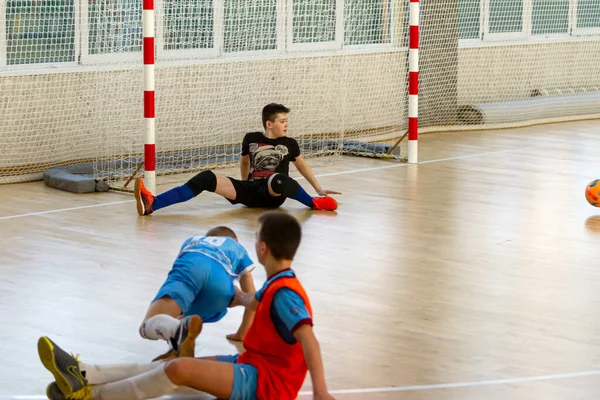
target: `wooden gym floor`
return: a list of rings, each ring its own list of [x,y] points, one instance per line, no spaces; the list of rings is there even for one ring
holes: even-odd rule
[[[587,204],[583,194],[586,183],[600,176],[600,121],[595,120],[505,130],[422,135],[420,142],[420,165],[407,165],[389,161],[344,157],[330,164],[321,160],[309,160],[324,187],[343,191],[337,213],[312,212],[290,199],[282,206],[302,221],[305,236],[294,265],[311,298],[315,314],[315,329],[321,344],[329,387],[337,399],[476,400],[600,399],[600,211]],[[166,276],[183,240],[220,223],[234,228],[254,259],[253,243],[256,220],[263,210],[246,210],[210,193],[146,217],[137,217],[131,195],[108,193],[76,195],[45,187],[42,182],[0,186],[0,399],[41,400],[50,377],[37,358],[36,339],[45,334],[88,363],[146,362],[166,349],[166,343],[141,340],[137,330],[146,308]],[[198,355],[235,353],[238,349],[223,336],[236,330],[242,309],[233,309],[221,323],[207,325],[197,343]],[[158,187],[161,192],[188,178],[180,176]],[[306,380],[300,399],[309,399],[310,379]],[[256,269],[257,287],[265,281],[263,269]],[[236,169],[219,172],[239,174]]]

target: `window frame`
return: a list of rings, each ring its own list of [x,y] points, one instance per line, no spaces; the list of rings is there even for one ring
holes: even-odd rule
[[[80,17],[81,46],[80,55],[80,64],[84,65],[97,64],[113,64],[127,62],[132,62],[136,60],[140,60],[140,56],[138,52],[103,53],[99,54],[89,54],[89,0],[79,0],[81,6]]]
[[[503,41],[512,41],[526,39],[531,36],[532,2],[531,0],[520,0],[523,2],[522,19],[522,28],[520,32],[507,32],[491,33],[489,32],[490,26],[490,13],[491,9],[490,7],[492,0],[480,0],[483,8],[483,26],[480,26],[480,35],[483,34],[483,40],[488,42]]]
[[[480,44],[483,39],[483,31],[484,17],[485,9],[483,0],[479,0],[479,25],[478,34],[476,38],[472,38],[462,39],[461,40],[459,36],[459,44],[470,45]],[[458,24],[460,25],[460,15]]]
[[[335,0],[336,9],[335,20],[335,40],[326,42],[293,43],[293,0],[276,0],[276,33],[275,48],[255,51],[224,51],[224,0],[212,0],[214,13],[213,34],[213,46],[209,49],[164,50],[164,0],[155,0],[155,31],[156,59],[167,58],[171,60],[192,59],[202,61],[218,58],[224,59],[269,56],[279,57],[296,56],[303,52],[318,52],[330,50],[335,53],[346,51],[353,53],[357,51],[384,51],[396,48],[402,48],[402,44],[397,42],[397,38],[403,29],[401,25],[402,7],[400,0],[391,0],[388,11],[390,23],[386,37],[387,43],[376,43],[349,45],[344,45],[345,35],[344,17],[345,9],[345,0]],[[7,57],[7,1],[0,1],[0,66],[3,71],[46,69],[51,68],[80,66],[91,67],[95,65],[102,66],[116,66],[115,64],[135,63],[140,60],[140,51],[132,51],[113,53],[90,54],[90,9],[89,0],[72,0],[74,13],[74,62],[61,62],[9,65]]]
[[[319,50],[340,50],[343,48],[344,38],[344,0],[335,0],[336,9],[335,14],[335,33],[333,41],[323,42],[295,43],[293,41],[293,0],[288,0],[287,15],[287,28],[286,37],[287,51],[292,52],[321,51]]]
[[[600,35],[600,27],[582,28],[577,28],[577,15],[579,0],[570,0],[569,3],[570,4],[569,11],[571,13],[569,21],[570,25],[569,30],[572,36],[581,36]]]
[[[42,69],[55,68],[58,66],[73,67],[79,64],[80,49],[81,45],[80,26],[80,0],[71,0],[73,3],[73,20],[74,26],[73,49],[73,61],[61,62],[42,62],[38,63],[8,64],[8,47],[6,31],[7,27],[7,1],[0,1],[0,67],[6,71],[25,70]]]
[[[353,51],[361,49],[370,50],[384,50],[399,46],[394,45],[395,40],[399,37],[402,29],[400,23],[400,18],[403,7],[403,2],[399,0],[391,0],[388,12],[390,14],[389,35],[389,41],[386,43],[375,43],[351,45],[344,45],[345,39],[344,12],[342,12],[342,29],[343,33],[342,42],[342,49],[347,49]]]
[[[571,33],[572,19],[572,10],[573,0],[568,0],[568,5],[567,28],[566,32],[562,33],[553,33],[537,34],[533,34],[533,0],[525,0],[531,2],[531,8],[532,12],[531,17],[531,28],[528,37],[531,42],[540,41],[547,39],[563,39],[572,37]]]
[[[258,50],[232,51],[225,51],[224,46],[224,35],[223,38],[223,46],[219,54],[224,58],[245,58],[259,56],[267,56],[281,54],[285,52],[286,38],[286,20],[287,16],[288,0],[276,0],[276,25],[275,29],[276,37],[274,49]]]
[[[579,0],[569,0],[568,15],[567,17],[568,25],[566,32],[562,33],[533,34],[533,0],[523,0],[523,26],[520,32],[489,33],[490,7],[491,0],[480,0],[480,17],[479,38],[459,39],[459,46],[466,47],[471,47],[487,43],[491,44],[499,42],[530,43],[540,42],[547,39],[564,40],[576,40],[591,36],[596,36],[600,35],[600,27],[588,28],[577,28],[577,7]]]
[[[169,50],[165,49],[164,30],[164,0],[155,0],[155,35],[156,59],[163,57],[173,60],[196,58],[204,59],[205,58],[212,58],[218,56],[221,52],[223,47],[224,33],[224,0],[212,0],[213,12],[213,27],[212,31],[213,39],[213,46],[210,48]]]

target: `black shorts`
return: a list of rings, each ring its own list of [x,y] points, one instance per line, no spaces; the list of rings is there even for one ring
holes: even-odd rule
[[[270,196],[268,189],[268,179],[263,179],[252,181],[243,181],[228,177],[232,183],[236,191],[236,200],[227,200],[232,204],[242,204],[251,208],[277,208],[281,206],[287,198],[284,196]]]

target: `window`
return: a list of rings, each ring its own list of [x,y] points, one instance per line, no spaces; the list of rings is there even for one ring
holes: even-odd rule
[[[569,0],[533,0],[532,19],[532,35],[568,34],[569,18]]]
[[[582,34],[591,33],[600,33],[600,0],[575,0],[575,12],[576,18],[575,31]]]
[[[393,8],[402,6],[401,0],[155,0],[155,33],[157,58],[195,58],[253,52],[279,52],[303,50],[340,50],[347,46],[392,45],[395,29],[399,19]],[[142,0],[0,0],[0,66],[8,65],[80,62],[84,64],[107,63],[120,63],[139,60],[143,41]]]
[[[288,48],[292,50],[301,49],[339,49],[346,46],[391,44],[394,28],[393,21],[396,21],[392,0],[293,0],[292,5],[292,11],[288,16]]]
[[[520,40],[539,37],[563,37],[585,35],[600,35],[600,0],[459,0],[459,39],[508,40]]]
[[[163,10],[164,16],[163,29],[164,50],[207,49],[213,48],[215,43],[214,32],[214,13],[213,0],[194,0],[190,1],[174,0],[163,0]]]
[[[288,48],[292,50],[336,48],[341,48],[341,22],[343,15],[342,13],[341,0],[293,0],[291,6],[292,10],[288,17]]]
[[[507,33],[522,32],[524,27],[523,22],[523,13],[524,9],[523,4],[523,0],[489,0],[489,8],[488,19],[489,23],[488,28],[488,33]]]
[[[480,0],[459,0],[459,39],[478,39],[480,36]]]
[[[275,50],[277,47],[277,0],[225,0],[225,11],[224,19],[225,23],[224,38],[224,51],[232,53],[237,52],[252,51]]]
[[[101,55],[115,53],[140,52],[142,48],[142,20],[141,16],[142,0],[88,0],[87,15],[87,28],[83,27],[88,36],[86,42],[89,55]]]
[[[391,43],[392,33],[392,24],[393,4],[391,0],[345,0],[344,7],[345,18],[344,31],[344,45],[386,44]]]
[[[20,0],[7,0],[5,8],[6,65],[75,62],[75,0],[50,0],[42,1]]]

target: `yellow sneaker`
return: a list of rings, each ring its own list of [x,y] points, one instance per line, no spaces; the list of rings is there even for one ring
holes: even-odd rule
[[[63,394],[67,396],[82,389],[87,385],[87,381],[80,371],[78,361],[75,357],[67,353],[47,337],[41,337],[38,341],[38,351],[40,359],[45,368],[53,374],[58,387]]]
[[[91,400],[92,398],[91,390],[92,386],[88,384],[78,391],[74,392],[67,396],[62,393],[58,386],[56,382],[51,382],[53,383],[49,384],[46,390],[46,394],[49,400]]]

